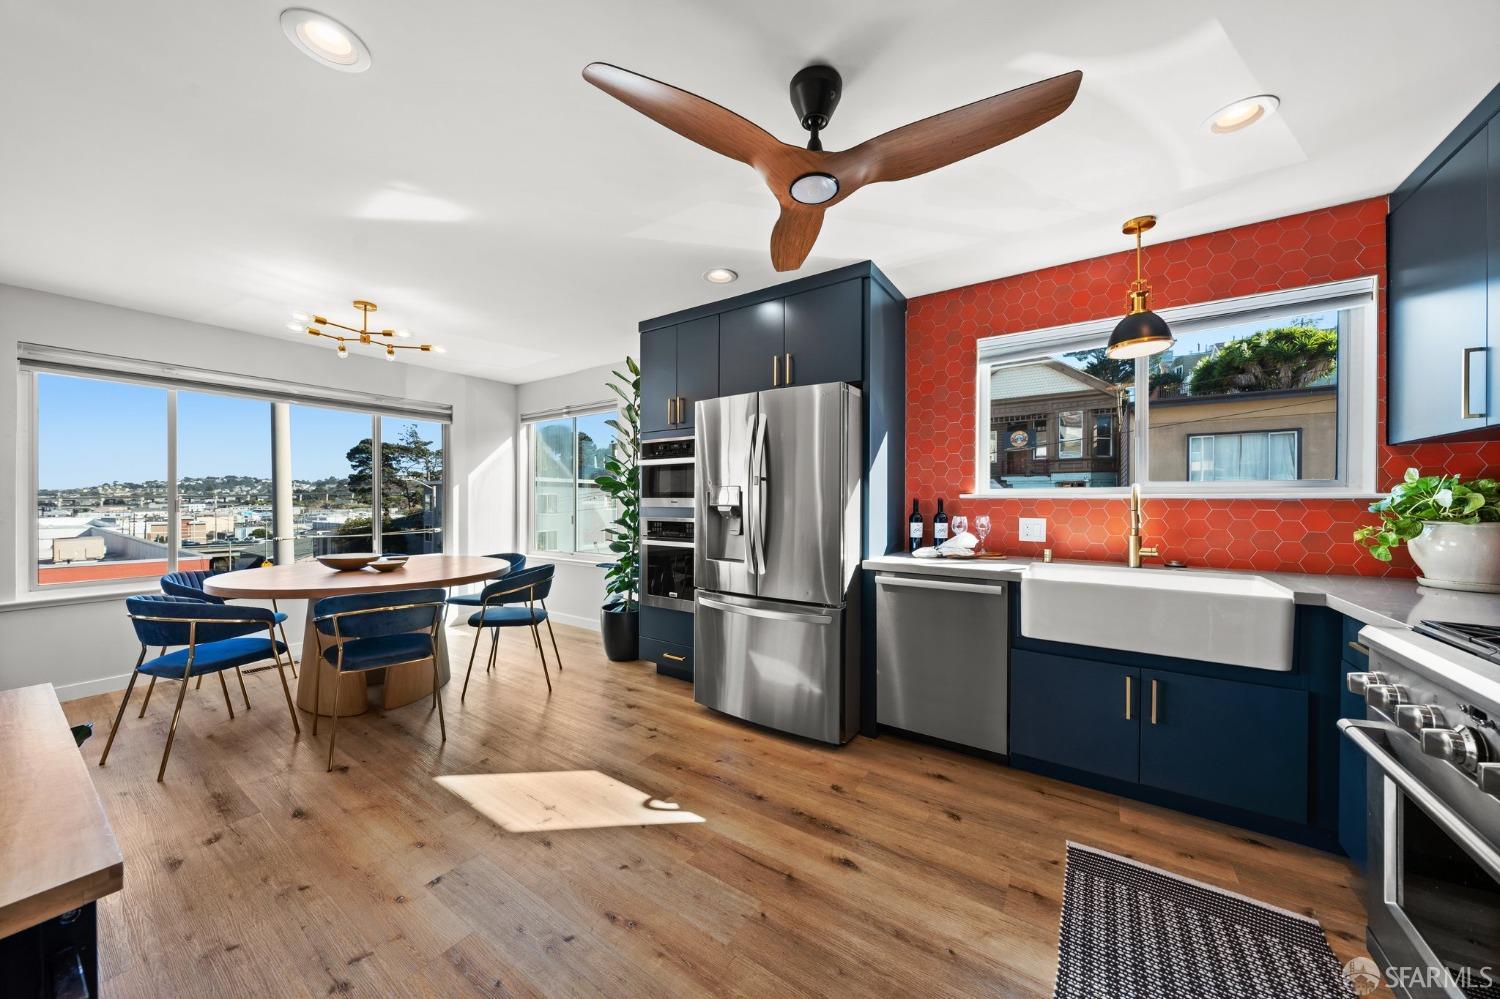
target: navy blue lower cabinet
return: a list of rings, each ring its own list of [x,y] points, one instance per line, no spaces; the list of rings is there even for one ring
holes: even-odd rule
[[[1142,669],[1139,779],[1142,784],[1296,822],[1308,820],[1308,694],[1302,690],[1247,683]]]
[[[1125,781],[1137,781],[1141,671],[1133,668],[1015,649],[1011,662],[1010,723],[1010,753]]]

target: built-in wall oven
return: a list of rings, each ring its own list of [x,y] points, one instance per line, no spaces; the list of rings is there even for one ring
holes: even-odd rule
[[[1366,719],[1340,721],[1340,728],[1367,757],[1367,829],[1369,862],[1366,881],[1367,943],[1385,981],[1398,995],[1417,997],[1500,997],[1500,735],[1495,724],[1500,717],[1500,665],[1448,648],[1436,639],[1404,629],[1367,627],[1359,637],[1370,650],[1370,671],[1348,674],[1349,690],[1365,695]]]
[[[642,600],[647,605],[690,612],[694,610],[694,521],[692,517],[648,517],[643,520],[642,557],[644,582]]]
[[[694,450],[694,438],[690,436],[646,441],[642,442],[639,462],[642,505],[648,507],[656,506],[692,508],[694,504],[696,481]]]

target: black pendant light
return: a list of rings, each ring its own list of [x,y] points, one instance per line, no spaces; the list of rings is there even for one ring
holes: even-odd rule
[[[1156,354],[1169,348],[1176,341],[1166,322],[1148,308],[1150,288],[1142,273],[1142,257],[1141,234],[1156,225],[1156,216],[1147,215],[1130,219],[1123,225],[1122,230],[1126,235],[1134,235],[1136,240],[1136,277],[1128,294],[1128,313],[1117,325],[1110,338],[1106,349],[1109,356],[1116,359],[1130,359]]]

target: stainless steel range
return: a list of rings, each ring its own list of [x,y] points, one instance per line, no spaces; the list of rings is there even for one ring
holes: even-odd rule
[[[1500,728],[1500,663],[1473,653],[1483,651],[1451,627],[1427,622],[1424,635],[1401,628],[1365,627],[1359,637],[1370,650],[1370,672],[1348,674],[1349,691],[1365,696],[1366,720],[1340,720],[1340,729],[1367,755],[1369,868],[1366,887],[1369,949],[1396,993],[1416,997],[1500,996]]]

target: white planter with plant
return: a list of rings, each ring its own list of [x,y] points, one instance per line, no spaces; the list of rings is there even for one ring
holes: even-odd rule
[[[1500,483],[1492,479],[1475,479],[1465,483],[1456,475],[1422,475],[1415,469],[1408,469],[1402,481],[1391,490],[1388,496],[1369,508],[1381,516],[1381,524],[1359,528],[1353,536],[1377,559],[1390,562],[1392,550],[1405,542],[1421,573],[1419,584],[1435,587],[1485,592],[1500,592]]]

